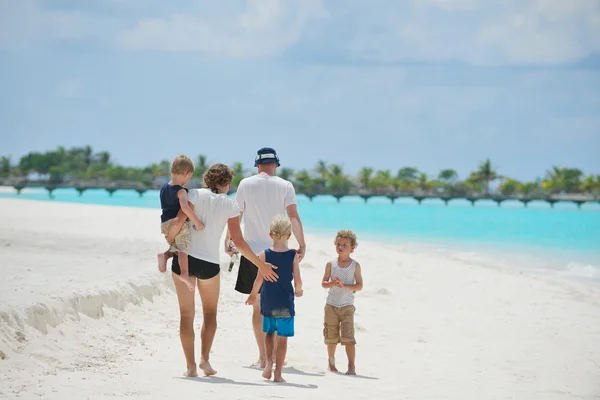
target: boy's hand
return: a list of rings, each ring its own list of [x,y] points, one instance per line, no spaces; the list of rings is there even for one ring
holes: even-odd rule
[[[295,296],[298,297],[302,297],[303,295],[303,291],[301,288],[300,290],[296,290],[295,292]]]
[[[339,277],[340,276],[335,276],[337,277],[334,277],[333,281],[336,287],[337,286],[341,288],[345,287],[344,286],[344,285],[341,281]]]
[[[197,230],[195,231],[200,231],[204,229],[204,225],[198,220],[196,218],[196,221],[193,221],[193,229]]]
[[[254,304],[256,301],[256,295],[250,294],[245,303],[247,305],[254,305]]]

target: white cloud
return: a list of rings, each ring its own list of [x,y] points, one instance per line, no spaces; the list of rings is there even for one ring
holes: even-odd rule
[[[125,49],[134,50],[156,50],[180,52],[204,52],[232,57],[266,57],[278,55],[299,40],[306,25],[313,19],[326,15],[320,0],[248,0],[244,11],[226,18],[214,20],[206,17],[198,17],[178,14],[165,19],[151,19],[140,21],[132,28],[120,34],[118,38],[118,44]]]
[[[458,61],[481,65],[559,64],[573,62],[600,51],[600,2],[593,0],[509,0],[485,3],[479,0],[416,0],[401,2],[394,0],[349,0],[339,3],[325,3],[321,0],[250,0],[234,2],[188,1],[169,3],[153,0],[92,0],[68,11],[46,8],[52,1],[21,0],[0,2],[0,47],[18,48],[31,43],[43,43],[79,40],[99,40],[124,50],[137,51],[198,52],[233,58],[279,57],[296,44],[310,43],[305,52],[309,57],[314,46],[328,54],[341,54],[351,59],[376,62],[427,61]]]

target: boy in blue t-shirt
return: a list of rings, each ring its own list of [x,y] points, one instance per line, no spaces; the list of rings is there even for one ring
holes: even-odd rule
[[[184,155],[177,155],[172,163],[171,168],[172,180],[165,184],[160,191],[160,199],[162,212],[161,217],[161,231],[170,245],[170,249],[157,255],[160,272],[165,272],[167,260],[177,252],[181,273],[178,278],[186,284],[192,292],[195,287],[195,281],[190,278],[188,266],[188,255],[191,242],[191,229],[187,217],[192,221],[196,230],[202,230],[204,227],[194,213],[194,206],[188,201],[187,190],[183,186],[189,183],[195,168],[191,159]]]
[[[254,305],[260,290],[260,302],[262,318],[262,330],[266,333],[265,342],[266,359],[267,363],[262,375],[266,379],[271,379],[273,367],[273,352],[275,345],[275,332],[277,332],[277,349],[275,357],[275,363],[274,382],[286,382],[282,377],[282,370],[287,350],[287,338],[294,336],[294,297],[299,297],[303,294],[299,263],[299,257],[296,251],[288,248],[287,244],[292,232],[292,226],[290,220],[282,216],[277,216],[270,225],[270,236],[273,240],[273,246],[259,254],[260,259],[277,267],[279,278],[276,282],[265,281],[260,274],[257,275],[252,291],[245,304]],[[294,283],[292,288],[292,279]]]

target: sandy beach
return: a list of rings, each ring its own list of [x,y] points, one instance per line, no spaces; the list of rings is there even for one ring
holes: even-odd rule
[[[334,255],[331,237],[314,236],[307,230],[308,255],[301,265],[305,289],[304,297],[297,300],[296,336],[289,341],[286,385],[263,381],[259,370],[248,367],[258,357],[250,324],[250,307],[243,304],[246,298],[233,290],[237,269],[227,272],[229,258],[222,253],[221,288],[217,333],[210,360],[219,373],[215,377],[183,378],[185,363],[178,336],[178,306],[170,275],[157,272],[154,254],[165,247],[159,231],[159,210],[0,199],[0,398],[86,399],[136,397],[146,399],[184,398],[237,399],[281,398],[290,399],[484,399],[600,399],[600,289],[511,267],[498,267],[387,243],[381,244],[362,239],[354,257],[363,265],[364,290],[356,296],[357,378],[326,372],[326,353],[322,337],[322,322],[326,291],[319,286],[325,263]],[[344,370],[345,354],[338,348],[338,367]],[[200,326],[202,317],[197,296],[196,326]]]

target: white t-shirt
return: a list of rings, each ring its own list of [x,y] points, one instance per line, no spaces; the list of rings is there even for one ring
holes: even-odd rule
[[[296,195],[293,185],[288,181],[276,176],[270,176],[264,173],[245,178],[241,181],[238,187],[236,195],[236,200],[240,209],[243,213],[244,229],[244,237],[255,254],[257,254],[272,245],[272,240],[269,235],[270,225],[273,219],[278,215],[286,215],[286,207],[296,204]]]
[[[218,264],[220,263],[220,257],[219,252],[222,234],[227,223],[228,219],[239,216],[240,210],[235,200],[224,194],[216,194],[208,189],[190,189],[188,193],[189,201],[194,204],[194,213],[205,227],[202,231],[191,230],[191,245],[189,255],[195,258]]]

